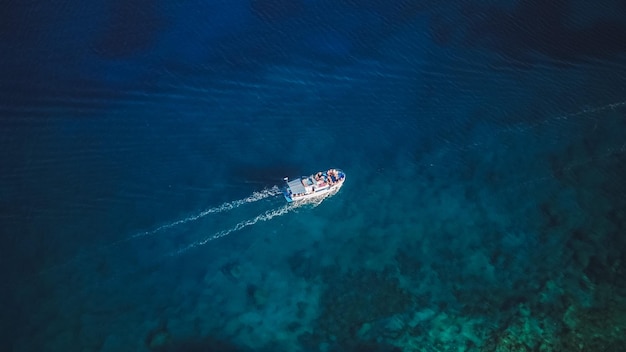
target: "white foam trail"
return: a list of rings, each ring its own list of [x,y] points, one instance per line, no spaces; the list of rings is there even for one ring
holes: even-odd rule
[[[191,244],[181,249],[170,254],[169,256],[176,256],[196,247],[202,246],[209,242],[223,237],[247,227],[263,221],[267,221],[279,216],[284,215],[300,207],[300,204],[296,205],[296,204],[291,203],[277,209],[270,210],[251,219],[243,221],[228,229],[216,233],[204,239]]]
[[[134,239],[155,234],[161,231],[196,220],[208,215],[222,212],[232,210],[246,204],[253,203],[282,193],[278,186],[274,186],[271,188],[253,192],[250,196],[242,199],[224,203],[219,206],[207,209],[197,214],[160,226],[152,230],[142,232],[114,242],[97,247],[96,251],[104,250]],[[33,275],[35,277],[67,266],[84,258],[86,255],[79,254],[64,262],[46,268]]]
[[[252,195],[242,199],[224,203],[222,205],[204,210],[197,214],[166,224],[160,226],[152,230],[138,233],[125,239],[120,240],[111,244],[112,245],[131,240],[137,238],[151,235],[164,230],[190,222],[197,220],[208,215],[232,210],[246,204],[253,203],[282,193],[278,186],[273,186],[272,188],[252,193]]]
[[[228,235],[260,222],[268,221],[272,219],[294,211],[304,206],[310,206],[315,207],[321,204],[323,200],[337,193],[337,190],[324,196],[296,203],[289,203],[276,209],[269,210],[251,219],[243,221],[228,229],[221,231],[176,251],[164,255],[157,261],[150,265],[155,265],[166,259],[175,257],[197,247],[202,246],[214,240]],[[269,197],[266,193],[273,192],[279,188],[275,187],[274,188],[260,192],[264,195],[259,194],[253,195],[240,201],[230,202],[235,203],[243,201],[247,199],[251,202],[258,198],[263,199]],[[47,269],[34,276],[43,274],[54,269],[57,269],[62,266],[66,266],[70,263],[78,259],[76,256],[75,258],[61,265]],[[137,270],[126,272],[126,274],[133,274],[145,269],[145,267],[142,267]],[[112,276],[109,280],[118,279],[122,274]],[[102,285],[104,281],[98,281],[93,285]],[[216,209],[221,207],[216,207]]]
[[[169,256],[176,256],[194,248],[205,245],[209,242],[226,236],[234,232],[239,231],[246,227],[251,226],[259,222],[268,221],[276,217],[284,215],[306,205],[311,205],[312,207],[316,207],[321,204],[323,200],[337,193],[338,189],[323,196],[295,203],[289,203],[277,209],[269,210],[251,219],[243,221],[228,229],[216,233],[202,240],[193,243],[168,255]]]

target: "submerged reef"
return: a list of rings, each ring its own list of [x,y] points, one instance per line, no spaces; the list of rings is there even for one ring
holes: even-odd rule
[[[145,340],[145,346],[148,351],[155,352],[222,352],[243,352],[251,350],[237,346],[233,343],[210,336],[199,337],[183,339],[178,339],[172,336],[165,323],[149,332]]]
[[[360,246],[359,258],[367,258],[370,267],[347,266],[348,250],[342,256],[326,261],[334,265],[323,265],[315,258],[324,257],[320,248],[297,252],[287,259],[293,274],[323,288],[319,302],[318,315],[311,328],[301,332],[298,339],[304,351],[456,351],[504,352],[533,351],[549,352],[566,351],[625,351],[626,344],[626,203],[624,178],[626,174],[626,149],[621,148],[622,119],[615,115],[615,119],[595,128],[603,130],[604,139],[595,139],[584,133],[553,155],[545,155],[548,172],[552,173],[544,193],[538,190],[527,198],[527,189],[508,188],[506,197],[490,199],[494,201],[502,200],[508,216],[516,215],[525,221],[498,218],[496,209],[481,205],[463,208],[467,218],[452,218],[442,225],[436,224],[423,229],[424,233],[403,237],[402,230],[387,230],[397,219],[390,218],[378,228],[365,231],[360,238],[369,244]],[[477,193],[471,202],[487,204],[485,196]],[[446,209],[435,208],[439,215]],[[507,203],[512,197],[518,201]],[[447,197],[444,192],[436,197]],[[420,212],[429,213],[425,207]]]
[[[583,307],[577,304],[572,304],[565,312],[560,319],[546,316],[539,311],[533,313],[526,307],[521,307],[518,315],[507,325],[493,332],[480,351],[504,352],[523,351],[623,351],[626,346],[626,302],[623,297],[612,297],[611,300],[617,299],[621,300],[611,302],[610,307],[600,308]]]
[[[396,325],[388,319],[395,314],[406,312],[414,306],[414,298],[400,286],[398,279],[373,270],[359,270],[346,273],[336,273],[330,269],[324,271],[323,277],[327,287],[320,299],[320,314],[314,325],[313,333],[306,333],[300,336],[300,341],[306,349],[316,350],[321,345],[326,345],[326,349],[334,351],[347,350],[358,350],[358,346],[364,350],[378,351],[383,350],[394,350],[389,346],[383,347],[375,340],[358,339],[358,335],[364,335],[374,323],[381,328],[381,332],[393,338],[406,327]]]

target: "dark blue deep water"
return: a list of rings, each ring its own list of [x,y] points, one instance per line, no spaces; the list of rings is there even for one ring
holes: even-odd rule
[[[538,0],[483,1],[381,0],[98,0],[24,1],[10,0],[1,2],[0,41],[0,301],[0,346],[7,351],[323,351],[625,351],[626,337],[626,1]],[[348,174],[342,190],[322,202],[288,205],[279,190],[284,176],[297,177],[335,166]]]

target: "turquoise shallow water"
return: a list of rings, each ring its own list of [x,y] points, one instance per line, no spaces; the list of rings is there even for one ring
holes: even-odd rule
[[[171,4],[146,1],[67,3],[60,7],[9,2],[5,9],[13,20],[0,27],[3,53],[0,107],[2,242],[2,297],[6,310],[0,322],[2,344],[15,351],[569,351],[621,350],[626,322],[624,267],[626,116],[625,69],[623,7],[607,2],[591,9],[579,2],[558,2],[548,6],[529,1],[495,4],[455,2],[445,5],[410,0],[387,3],[268,0]],[[331,167],[344,169],[348,180],[338,193],[318,203],[288,206],[279,190],[283,177],[307,174]]]

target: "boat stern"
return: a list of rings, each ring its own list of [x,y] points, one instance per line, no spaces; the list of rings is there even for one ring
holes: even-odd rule
[[[291,194],[292,194],[289,186],[289,181],[288,177],[284,177],[285,185],[282,189],[282,192],[288,203],[293,202],[293,197],[292,199]]]
[[[288,187],[284,187],[282,190],[284,196],[288,203],[293,202],[293,200],[289,191]]]

